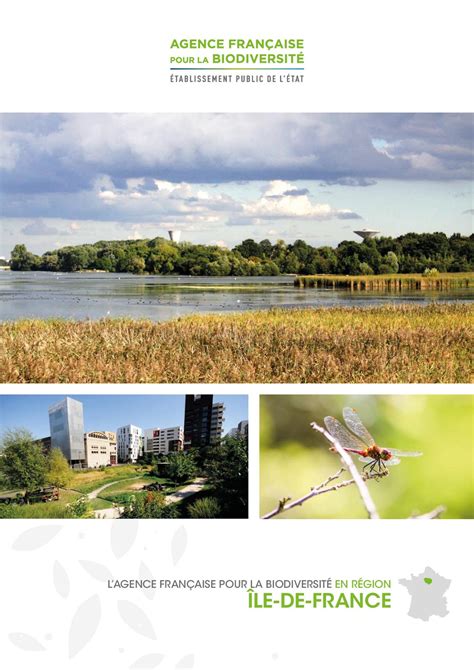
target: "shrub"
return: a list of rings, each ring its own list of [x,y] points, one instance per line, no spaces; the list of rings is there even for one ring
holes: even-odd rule
[[[188,513],[191,518],[219,518],[221,511],[221,506],[218,500],[213,497],[206,497],[198,500],[188,506]]]

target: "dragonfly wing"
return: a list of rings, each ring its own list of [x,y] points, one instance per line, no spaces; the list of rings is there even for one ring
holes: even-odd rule
[[[369,432],[365,427],[356,411],[348,406],[343,409],[343,416],[346,424],[350,430],[362,439],[367,446],[372,447],[375,443],[374,439]]]
[[[390,449],[390,453],[397,456],[404,457],[414,457],[423,456],[422,452],[411,452],[399,450],[396,450]]]
[[[351,434],[338,420],[331,416],[324,417],[324,422],[328,431],[340,444],[342,448],[347,449],[360,450],[366,448],[364,444],[360,442],[356,436]]]
[[[360,456],[358,460],[365,463],[370,463],[374,461],[374,459],[370,457],[364,457]]]
[[[386,461],[383,461],[384,465],[389,467],[394,466],[400,464],[400,460],[401,459],[392,457],[392,458]]]

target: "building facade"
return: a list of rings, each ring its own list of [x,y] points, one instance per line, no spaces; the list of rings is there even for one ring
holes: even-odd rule
[[[144,449],[145,453],[152,453],[153,455],[166,454],[177,451],[183,450],[184,442],[184,431],[182,426],[167,428],[152,428],[144,430]]]
[[[213,403],[213,395],[186,395],[185,404],[184,431],[184,449],[194,448],[198,449],[219,442],[222,436],[225,408],[223,403]]]
[[[53,405],[48,408],[49,419],[51,435],[51,448],[59,448],[72,467],[83,467],[85,460],[83,407],[83,403],[68,397],[63,400]]]
[[[130,462],[135,463],[140,455],[143,453],[143,432],[142,428],[130,424],[125,426],[118,428],[116,432],[117,442],[117,451],[118,461],[124,463]]]
[[[222,438],[223,431],[224,415],[225,407],[223,403],[219,402],[212,405],[211,423],[210,438],[209,444],[215,444],[220,442]]]
[[[238,425],[230,430],[228,434],[231,437],[240,438],[248,440],[248,420],[241,420]]]
[[[117,465],[117,442],[115,433],[106,431],[95,431],[84,434],[84,443],[87,468],[95,468]]]

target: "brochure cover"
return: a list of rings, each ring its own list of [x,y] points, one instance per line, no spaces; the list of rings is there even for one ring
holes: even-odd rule
[[[449,4],[336,0],[331,3],[179,1],[170,6],[151,0],[7,0],[1,6],[0,210],[0,660],[6,670],[85,670],[90,668],[211,670],[329,668],[467,667],[470,655],[474,499],[473,346],[474,251],[473,214],[474,119],[471,87],[471,24],[467,3],[455,0]]]

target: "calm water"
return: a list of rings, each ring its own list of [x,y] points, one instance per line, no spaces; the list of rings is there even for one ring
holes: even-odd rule
[[[399,294],[377,293],[353,293],[343,290],[321,289],[295,289],[291,277],[244,278],[222,277],[172,277],[140,276],[124,274],[16,272],[0,271],[0,319],[41,318],[99,319],[106,317],[123,317],[146,318],[159,321],[196,313],[222,313],[278,307],[370,306],[391,303],[407,303],[428,304],[434,301],[466,301],[474,299],[474,291],[465,289],[453,292],[410,292]]]

